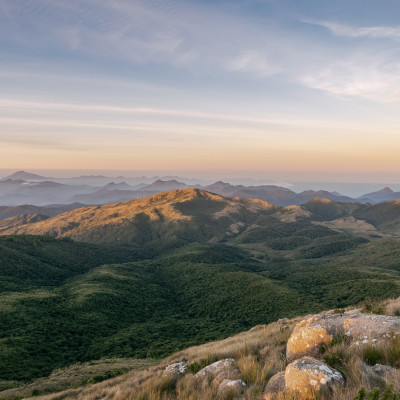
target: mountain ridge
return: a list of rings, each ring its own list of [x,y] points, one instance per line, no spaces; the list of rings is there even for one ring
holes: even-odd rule
[[[58,237],[69,236],[79,240],[94,241],[110,240],[115,241],[111,236],[120,235],[117,239],[122,242],[133,242],[135,238],[141,242],[147,237],[148,241],[154,240],[170,228],[183,240],[185,233],[190,231],[210,239],[214,236],[210,232],[216,233],[222,231],[212,227],[212,223],[206,217],[204,223],[196,218],[197,214],[204,216],[206,210],[215,221],[222,221],[223,229],[228,228],[234,221],[237,215],[254,220],[257,216],[257,212],[268,214],[279,207],[262,200],[254,199],[228,198],[199,189],[184,189],[158,193],[145,199],[131,200],[126,202],[100,206],[88,206],[63,213],[44,221],[3,231],[2,234],[42,234]],[[196,223],[209,227],[210,233],[197,228]],[[177,225],[177,221],[182,223]]]

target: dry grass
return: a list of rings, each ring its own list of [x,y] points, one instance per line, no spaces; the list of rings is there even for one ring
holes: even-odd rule
[[[7,390],[0,393],[0,399],[13,399],[31,396],[33,392],[38,394],[59,392],[68,388],[82,386],[87,382],[110,372],[125,373],[131,370],[141,370],[146,369],[155,364],[156,362],[150,359],[146,360],[136,359],[106,359],[71,365],[67,368],[56,370],[48,377],[38,379],[32,383],[21,386],[17,388]]]
[[[285,367],[285,345],[290,335],[293,325],[299,320],[292,320],[289,326],[276,323],[265,325],[257,326],[248,331],[223,340],[189,348],[172,355],[156,365],[143,370],[134,370],[122,376],[99,383],[44,396],[37,396],[30,399],[43,400],[165,400],[199,400],[216,398],[216,389],[208,378],[201,380],[194,378],[193,374],[188,374],[177,381],[172,379],[162,377],[162,371],[166,365],[176,361],[197,362],[204,362],[209,363],[219,359],[231,357],[235,358],[242,369],[243,376],[249,385],[246,393],[247,399],[258,399],[266,382],[272,375]]]
[[[384,307],[384,313],[387,315],[396,316],[400,316],[400,298],[396,298],[398,299],[392,299],[387,301]]]

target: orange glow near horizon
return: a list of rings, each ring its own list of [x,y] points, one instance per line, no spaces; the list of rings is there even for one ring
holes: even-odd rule
[[[62,147],[62,145],[35,146],[30,143],[13,143],[3,144],[0,149],[0,169],[44,169],[135,170],[173,170],[222,171],[237,170],[248,171],[249,175],[253,171],[292,171],[300,174],[311,171],[322,172],[355,173],[370,171],[394,173],[400,171],[398,160],[397,143],[367,142],[355,152],[355,146],[331,141],[324,146],[321,140],[313,143],[293,140],[287,143],[266,141],[248,142],[241,140],[227,140],[224,146],[221,142],[213,146],[213,141],[202,143],[164,143],[144,143],[140,144],[126,142],[121,144],[103,142],[92,145],[80,142],[76,148]]]

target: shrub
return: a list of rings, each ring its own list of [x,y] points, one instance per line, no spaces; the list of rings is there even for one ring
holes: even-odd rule
[[[194,374],[201,370],[201,366],[198,362],[194,361],[196,362],[191,363],[189,367],[189,371]]]
[[[374,388],[370,393],[368,399],[371,400],[379,400],[380,396],[380,389],[378,388]]]
[[[383,362],[385,358],[382,350],[376,347],[371,346],[367,346],[364,351],[363,357],[365,362],[370,365],[374,365],[380,362]]]

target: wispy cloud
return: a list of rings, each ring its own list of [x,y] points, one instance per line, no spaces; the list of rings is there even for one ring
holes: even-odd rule
[[[229,70],[270,75],[281,69],[276,66],[277,54],[270,44],[278,41],[275,33],[266,26],[261,26],[233,11],[227,6],[209,5],[198,2],[187,2],[180,0],[99,0],[72,0],[66,3],[38,0],[23,8],[20,0],[16,0],[8,8],[9,15],[20,24],[26,24],[26,28],[21,30],[13,36],[19,41],[25,41],[32,46],[32,32],[35,32],[35,47],[41,48],[62,45],[62,49],[73,53],[138,63],[167,63],[173,66],[183,67],[195,72],[205,74],[219,70]]]
[[[379,72],[370,69],[366,71],[361,66],[357,67],[350,67],[347,65],[344,64],[340,65],[333,65],[332,67],[315,74],[302,77],[302,82],[307,86],[316,89],[322,90],[331,94],[336,95],[345,99],[350,99],[356,97],[374,101],[381,103],[396,103],[400,102],[400,78],[394,74],[386,76]],[[342,68],[346,69],[345,75],[340,76],[338,72]]]
[[[365,37],[372,38],[384,38],[391,39],[400,40],[400,26],[391,27],[383,26],[355,27],[334,22],[330,21],[324,21],[309,19],[303,19],[303,22],[323,27],[327,29],[335,35],[337,36],[359,38]]]
[[[273,61],[267,52],[265,53],[259,50],[250,50],[239,56],[228,61],[228,69],[235,71],[240,71],[253,72],[258,74],[261,76],[271,76],[280,72],[284,69]]]
[[[142,67],[140,77],[150,78],[145,67],[174,70],[175,74],[169,85],[175,89],[185,87],[179,81],[179,72],[184,71],[196,77],[210,77],[215,81],[220,77],[243,82],[248,78],[267,81],[277,77],[288,86],[298,84],[344,98],[363,98],[378,102],[398,102],[400,95],[398,74],[399,54],[396,41],[400,38],[400,26],[371,26],[357,27],[330,21],[304,18],[303,22],[323,27],[334,34],[324,43],[302,36],[302,29],[292,30],[265,16],[259,19],[240,11],[239,2],[208,2],[177,0],[74,0],[59,2],[48,0],[37,0],[27,3],[22,0],[10,2],[0,0],[0,4],[5,10],[0,16],[0,35],[7,38],[11,28],[13,33],[9,43],[26,44],[30,51],[25,54],[38,53],[36,58],[46,62],[46,54],[61,53],[62,57],[73,65],[71,76],[78,78],[80,72],[88,85],[96,80],[101,86],[101,79],[87,79],[77,66],[83,59],[96,69],[98,64],[123,70]],[[219,116],[184,110],[184,106],[180,110],[142,107],[103,111],[162,115],[167,116],[237,120],[235,115]],[[380,41],[353,40],[343,46],[337,37],[386,39],[393,47],[380,48]],[[119,70],[103,81],[105,86],[124,85],[124,78],[117,83]],[[52,64],[50,55],[48,71],[56,79],[54,72],[60,66]],[[16,70],[13,66],[1,70],[4,77]],[[144,83],[141,92],[147,92]],[[130,85],[131,76],[125,80]],[[80,110],[92,111],[80,106]],[[230,98],[227,102],[236,101]]]
[[[14,146],[31,148],[48,149],[54,149],[66,151],[84,151],[88,150],[89,146],[75,143],[67,140],[52,140],[47,137],[39,137],[37,136],[33,137],[30,135],[8,135],[2,134],[0,138],[0,144],[7,146],[11,145]]]
[[[47,119],[40,118],[32,119],[22,118],[18,119],[14,118],[0,117],[0,122],[20,123],[33,124],[39,124],[51,126],[61,126],[64,124],[68,126],[100,128],[112,128],[124,130],[134,129],[146,129],[146,125],[132,125],[131,121],[129,125],[123,125],[123,120],[118,124],[109,124],[102,122],[89,122],[84,120],[80,121],[78,112],[82,112],[87,119],[89,113],[96,113],[99,115],[107,115],[112,118],[115,115],[133,116],[138,115],[147,116],[176,117],[179,119],[174,119],[174,124],[187,124],[186,119],[204,120],[211,123],[220,121],[229,123],[233,125],[239,123],[252,125],[251,130],[268,126],[301,127],[310,128],[343,126],[340,122],[333,120],[320,120],[315,117],[311,119],[303,118],[289,119],[285,117],[277,118],[264,118],[256,116],[200,112],[182,109],[172,109],[116,106],[107,104],[85,104],[38,102],[16,100],[0,98],[0,110],[7,111],[27,112],[32,111],[42,114],[48,115],[48,113],[55,112],[58,119],[54,121]],[[58,118],[59,113],[69,113],[74,112],[76,121]],[[154,120],[150,119],[152,124],[150,129],[161,129],[166,123],[161,121],[159,125],[154,125]],[[232,131],[232,127],[228,127],[228,131]],[[349,130],[356,127],[349,126]],[[188,126],[193,126],[191,121]]]

